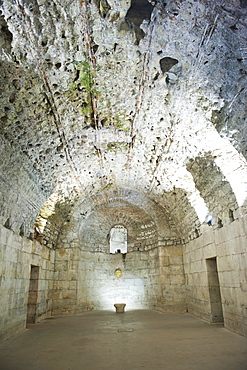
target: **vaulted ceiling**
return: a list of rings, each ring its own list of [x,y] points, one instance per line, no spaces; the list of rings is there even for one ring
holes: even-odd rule
[[[159,235],[166,229],[169,235],[190,233],[211,213],[225,223],[229,218],[229,211],[234,212],[246,203],[247,173],[246,74],[247,70],[247,36],[246,21],[247,5],[245,0],[215,1],[170,0],[162,1],[135,0],[130,1],[106,0],[79,1],[63,0],[1,0],[0,43],[1,96],[0,117],[1,162],[1,220],[8,226],[28,235],[36,219],[42,228],[51,215],[61,218],[61,224],[74,212],[80,211],[84,218],[92,212],[110,219],[109,224],[121,220],[132,226],[142,221],[148,224],[153,222]]]

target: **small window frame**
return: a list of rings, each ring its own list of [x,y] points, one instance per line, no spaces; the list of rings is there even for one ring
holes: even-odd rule
[[[127,253],[127,230],[123,225],[119,224],[117,224],[112,227],[110,231],[110,252],[111,254],[120,253],[124,254]]]

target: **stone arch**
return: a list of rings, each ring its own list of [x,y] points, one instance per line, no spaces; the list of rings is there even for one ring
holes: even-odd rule
[[[207,206],[209,210],[214,216],[217,219],[224,222],[226,221],[229,222],[229,210],[236,210],[238,207],[237,200],[231,185],[215,162],[213,157],[209,155],[206,157],[197,157],[193,160],[191,160],[187,167],[188,171],[192,174],[196,187],[199,191]]]
[[[127,202],[121,202],[121,211],[119,208],[119,202],[107,203],[97,207],[90,213],[86,219],[78,219],[74,222],[79,223],[78,234],[80,245],[83,250],[89,250],[93,252],[99,251],[103,253],[109,253],[109,249],[110,231],[114,225],[123,225],[128,231],[127,237],[128,239],[128,250],[130,251],[136,249],[136,250],[141,246],[149,248],[152,246],[157,245],[158,235],[157,225],[153,219],[144,210],[137,206]],[[98,233],[94,233],[96,229]]]

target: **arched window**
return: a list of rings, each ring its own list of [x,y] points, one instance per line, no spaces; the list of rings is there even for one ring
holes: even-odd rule
[[[110,234],[110,253],[127,253],[127,230],[124,226],[120,225],[116,225],[111,229]]]

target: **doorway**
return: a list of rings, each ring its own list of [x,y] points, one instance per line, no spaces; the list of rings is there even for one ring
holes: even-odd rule
[[[39,270],[39,266],[37,266],[31,265],[30,275],[29,292],[27,307],[27,318],[26,322],[27,324],[34,323],[36,322],[37,312],[36,313],[37,309],[38,289]]]
[[[224,321],[223,316],[222,304],[221,299],[220,287],[218,273],[216,256],[212,258],[206,259],[207,270],[208,280],[209,293],[211,308],[211,322],[214,323],[221,323]]]

